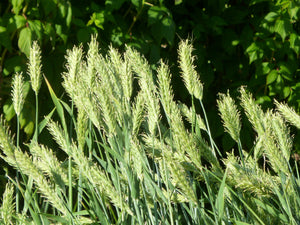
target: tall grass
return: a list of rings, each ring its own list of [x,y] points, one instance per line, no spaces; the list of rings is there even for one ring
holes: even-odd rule
[[[36,121],[36,132],[32,142],[25,143],[23,150],[19,146],[19,141],[15,142],[2,116],[0,123],[0,137],[1,157],[21,175],[15,178],[13,174],[7,173],[7,183],[0,210],[1,224],[182,224],[299,224],[300,216],[299,177],[297,163],[291,159],[293,144],[287,121],[299,128],[300,116],[286,105],[276,102],[276,110],[263,111],[244,87],[240,88],[240,101],[244,112],[251,123],[256,134],[256,140],[251,150],[244,149],[239,135],[242,128],[241,113],[229,93],[219,95],[217,102],[224,127],[236,143],[236,151],[228,152],[226,157],[222,157],[212,136],[202,100],[205,96],[200,78],[195,69],[192,53],[192,46],[189,41],[182,41],[178,49],[179,67],[182,71],[182,79],[192,99],[192,108],[175,100],[171,84],[172,77],[168,65],[162,60],[157,70],[153,71],[145,58],[129,46],[123,54],[110,46],[106,56],[99,54],[98,44],[93,36],[86,55],[81,46],[68,50],[66,57],[66,72],[62,74],[64,87],[70,102],[58,98],[48,81],[44,78],[49,90],[59,121],[54,121],[51,112],[41,121]],[[36,98],[38,119],[38,92],[41,81],[40,51],[35,42],[30,50],[36,61],[29,60],[29,73]],[[14,80],[12,93],[17,114],[22,110],[22,80]],[[49,132],[57,144],[57,148],[51,148],[38,140],[38,135],[42,132]],[[64,161],[56,156],[62,152],[66,156]],[[201,108],[202,112],[196,112],[197,105]]]

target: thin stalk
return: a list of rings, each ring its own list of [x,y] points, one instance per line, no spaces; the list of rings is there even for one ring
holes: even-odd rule
[[[36,108],[35,123],[35,141],[38,142],[38,131],[39,133],[38,124],[38,93],[35,93],[36,104]]]
[[[34,140],[37,144],[38,142],[38,137],[39,133],[38,122],[39,106],[38,99],[38,92],[35,92],[35,96],[36,108],[35,113],[36,111],[35,116],[35,140]],[[29,179],[27,185],[29,185],[32,187],[33,183],[32,178],[29,177]],[[43,224],[44,222],[44,220],[42,216],[40,214],[40,218],[42,222]],[[41,208],[37,207],[38,208],[38,212],[40,213],[40,209]],[[36,202],[36,198],[34,198],[35,200]],[[27,187],[26,189],[28,189],[28,186]],[[38,205],[37,202],[36,204]]]
[[[244,169],[245,167],[244,156],[242,152],[242,147],[241,142],[239,137],[238,142],[238,146],[239,152],[242,162]]]
[[[216,157],[216,154],[215,150],[213,142],[214,144],[214,142],[212,138],[212,137],[208,121],[206,114],[205,109],[201,100],[199,100],[204,116],[207,129],[207,130],[209,137],[211,145],[212,151],[215,157]]]
[[[82,174],[80,170],[79,172],[78,187],[78,197],[77,208],[77,212],[80,212],[81,210],[82,194],[83,194],[82,187]]]
[[[70,138],[70,142],[72,138],[73,125],[72,121],[73,119],[73,117],[74,113],[73,115],[74,105],[73,101],[72,99],[71,106],[71,113],[70,118],[71,116],[70,120],[69,129],[70,137],[69,135]]]
[[[16,213],[19,213],[19,207],[20,197],[19,188],[16,188]],[[16,144],[18,150],[19,147],[19,135],[20,131],[19,120],[19,115],[17,115],[17,139]],[[17,169],[16,176],[16,183],[19,184],[19,173]]]
[[[191,96],[192,100],[192,136],[194,134],[194,130],[195,130],[194,124],[196,121],[196,116],[194,102],[194,96],[193,95]]]
[[[90,144],[89,149],[89,158],[88,156],[89,160],[92,160],[92,151],[93,147],[92,132],[92,123],[90,119],[89,122],[89,134],[91,146]]]
[[[73,201],[72,196],[73,196],[72,179],[72,158],[70,154],[69,153],[68,160],[68,181],[69,187],[68,191],[69,195],[69,209],[71,213],[72,211]],[[72,135],[73,123],[72,125],[73,111],[74,104],[72,100],[71,113],[71,119],[69,127],[69,132],[70,134],[69,138],[69,140],[71,144]],[[70,146],[69,147],[70,149]]]

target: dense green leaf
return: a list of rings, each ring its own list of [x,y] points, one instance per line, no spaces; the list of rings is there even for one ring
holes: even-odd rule
[[[281,37],[283,41],[284,41],[286,37],[292,30],[292,25],[290,21],[288,19],[284,18],[285,19],[278,19],[275,24],[275,32],[277,32]]]
[[[150,9],[149,7],[148,14],[148,24],[151,25],[160,21],[164,16],[168,16],[169,13],[167,8],[163,7],[153,6]]]
[[[19,14],[20,10],[23,8],[23,4],[24,0],[13,0],[11,1],[13,8],[13,10],[15,14]]]
[[[296,2],[292,1],[291,1],[289,6],[289,10],[290,16],[291,18],[297,20],[299,18],[298,14],[300,10],[300,6],[298,1],[298,5]]]
[[[5,115],[5,119],[8,121],[10,121],[15,115],[14,107],[12,103],[12,101],[10,98],[8,101],[7,100],[3,106],[3,112]]]
[[[66,30],[64,30],[62,25],[60,24],[55,24],[55,29],[56,33],[63,41],[65,43],[67,42],[67,38],[68,38],[67,34],[66,33],[65,34]]]
[[[276,70],[272,70],[267,76],[266,84],[268,85],[272,83],[277,79],[278,75],[278,71]]]
[[[262,73],[264,74],[268,74],[272,68],[272,64],[268,62],[263,62],[262,65]]]
[[[291,88],[287,86],[285,86],[282,91],[282,96],[285,100],[291,93]]]
[[[290,44],[291,48],[295,51],[298,56],[300,52],[300,38],[298,34],[294,33],[293,32],[290,36]]]
[[[278,12],[271,12],[267,14],[264,18],[267,22],[274,22],[280,15],[279,16]]]
[[[26,24],[26,20],[24,16],[19,15],[15,15],[13,18],[16,26],[16,29],[18,29],[22,27]]]
[[[94,20],[95,25],[100,28],[103,29],[104,29],[103,25],[105,21],[104,11],[101,12],[97,13],[95,13],[93,14]]]
[[[293,75],[296,69],[297,68],[294,68],[292,63],[280,62],[279,65],[279,71],[284,78],[290,81],[293,81]]]
[[[263,56],[263,51],[254,41],[246,50],[246,51],[249,55],[249,64],[250,64],[258,59],[261,59]]]
[[[32,21],[28,20],[29,28],[31,29],[33,37],[33,39],[38,39],[38,40],[42,39],[42,25],[41,21],[37,20]]]
[[[22,52],[28,56],[29,56],[31,43],[32,41],[32,33],[29,27],[26,27],[21,30],[19,35],[18,46],[21,52]]]
[[[35,125],[34,124],[34,115],[29,113],[33,112],[31,111],[26,111],[22,113],[21,112],[20,119],[20,123],[21,127],[25,130],[24,131],[27,135],[27,137],[29,137],[33,134]]]

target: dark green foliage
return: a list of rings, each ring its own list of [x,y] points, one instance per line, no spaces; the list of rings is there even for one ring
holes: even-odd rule
[[[241,85],[247,85],[259,103],[266,107],[270,106],[273,96],[280,100],[285,100],[299,111],[300,107],[299,99],[300,95],[299,91],[300,83],[298,79],[299,74],[300,30],[300,4],[293,0],[278,0],[274,1],[260,0],[211,0],[203,1],[189,0],[177,1],[151,0],[147,1],[135,0],[105,1],[63,0],[42,0],[38,1],[20,0],[11,0],[0,2],[0,27],[1,81],[0,97],[6,119],[11,120],[15,115],[9,99],[10,89],[10,80],[13,74],[18,71],[26,71],[26,58],[29,53],[29,46],[33,40],[38,40],[43,52],[43,72],[56,89],[59,95],[63,94],[60,84],[59,74],[65,69],[60,66],[64,63],[63,53],[75,44],[84,43],[90,40],[91,34],[96,33],[104,52],[110,44],[121,49],[128,45],[136,47],[155,67],[160,58],[165,58],[171,66],[177,63],[176,48],[180,40],[188,37],[192,38],[195,49],[197,68],[205,87],[204,100],[211,106],[209,110],[209,117],[213,118],[217,116],[215,99],[218,92],[224,92],[228,89],[235,91]],[[33,134],[34,114],[34,108],[27,107],[23,112],[21,118],[21,125],[28,137]],[[171,69],[174,76],[173,83],[175,91],[175,97],[186,102],[187,93],[179,80],[179,73],[174,65]],[[223,128],[217,123],[212,125],[212,133],[218,137],[226,150],[230,149],[233,144],[229,137],[223,136]],[[49,98],[45,86],[41,90],[41,108],[45,114],[51,110],[47,102]],[[27,101],[34,102],[33,94],[29,91]],[[244,143],[252,143],[247,134]]]

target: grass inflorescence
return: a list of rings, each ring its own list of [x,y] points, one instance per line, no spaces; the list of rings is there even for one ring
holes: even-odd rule
[[[236,151],[228,152],[224,158],[212,136],[202,100],[205,96],[200,78],[195,69],[192,44],[187,40],[180,43],[178,53],[182,79],[191,97],[192,107],[175,100],[171,83],[172,77],[168,64],[161,60],[156,71],[152,70],[146,59],[130,46],[122,54],[110,46],[106,56],[100,54],[96,37],[92,37],[88,52],[84,53],[82,46],[67,50],[65,71],[62,75],[64,87],[70,101],[65,101],[57,97],[46,77],[45,80],[59,120],[54,122],[53,112],[49,112],[42,121],[38,122],[38,107],[36,111],[36,130],[34,138],[28,143],[19,143],[19,127],[16,142],[3,118],[0,119],[0,157],[17,172],[17,176],[7,172],[7,183],[0,209],[0,224],[9,224],[169,224],[298,224],[300,220],[300,201],[298,168],[291,158],[293,140],[287,121],[299,129],[300,125],[299,115],[285,104],[276,102],[276,110],[262,111],[245,87],[240,88],[240,108],[229,94],[219,94],[217,102],[221,119],[225,129],[236,143]],[[41,53],[36,41],[31,48],[28,71],[37,102],[41,79]],[[256,134],[256,139],[252,149],[244,149],[240,137],[242,126],[241,113],[248,118]],[[12,96],[16,113],[19,117],[25,100],[23,93],[23,77],[21,73],[15,76],[12,87]],[[58,147],[48,146],[37,138],[40,132],[49,132]]]

